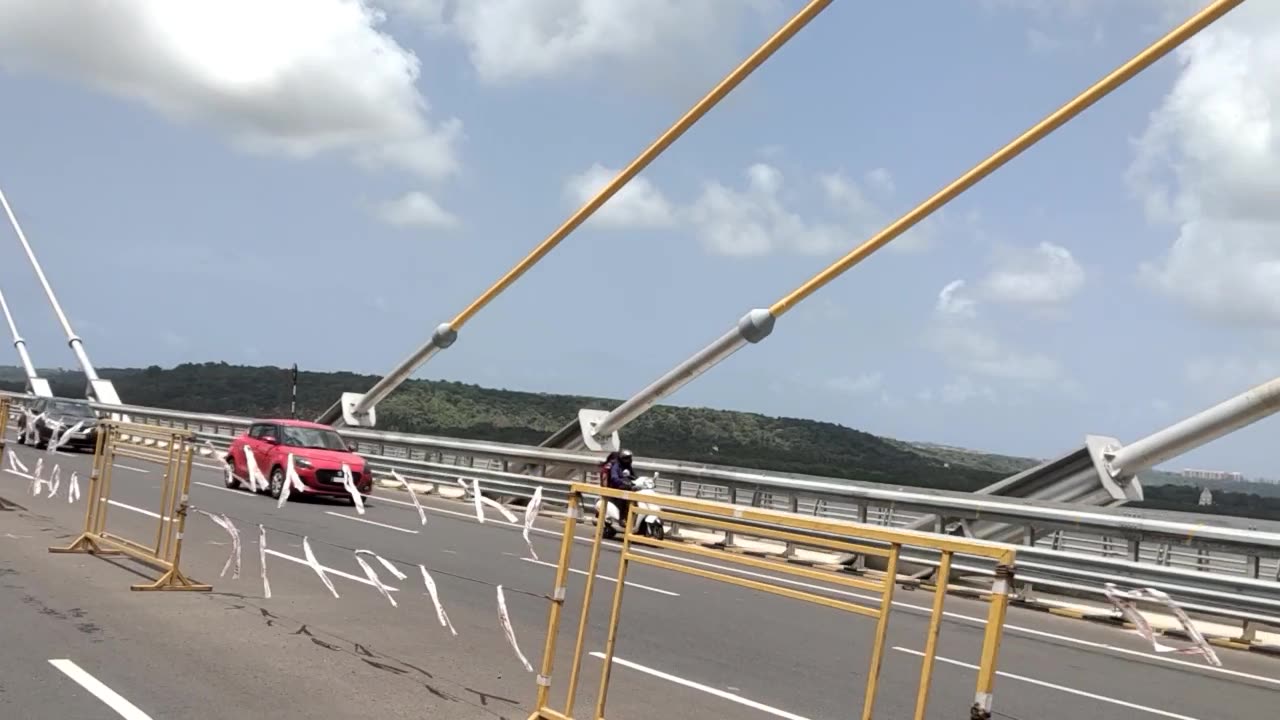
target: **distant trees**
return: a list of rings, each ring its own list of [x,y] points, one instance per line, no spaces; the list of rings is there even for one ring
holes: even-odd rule
[[[699,408],[658,406],[626,428],[627,444],[639,454],[712,464],[752,467],[773,471],[899,485],[970,491],[1036,463],[1032,460],[887,439],[832,423]],[[490,389],[458,382],[411,380],[379,406],[379,427],[400,431],[535,445],[571,420],[580,408],[612,409],[617,400]],[[103,369],[101,375],[111,378],[128,404],[260,417],[288,415],[290,399],[290,370],[286,368],[237,366],[221,362],[183,364],[173,368]],[[1197,487],[1153,484],[1148,480],[1145,507],[1280,519],[1280,497],[1266,497],[1214,487],[1214,506],[1198,507],[1199,491]],[[299,417],[316,417],[344,391],[364,390],[378,378],[345,372],[328,373],[300,371],[298,383]],[[47,372],[57,395],[80,396],[86,384],[80,372]],[[0,374],[0,388],[22,391],[22,376]]]

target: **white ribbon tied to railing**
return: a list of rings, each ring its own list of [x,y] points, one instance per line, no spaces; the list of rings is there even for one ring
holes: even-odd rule
[[[264,598],[271,599],[272,595],[267,573],[266,558],[267,554],[265,528],[262,524],[259,524],[259,551],[261,572],[261,576],[263,587]]]
[[[438,620],[442,627],[446,627],[455,637],[458,634],[448,617],[440,601],[436,585],[431,575],[424,566],[420,564],[419,566],[423,580],[429,596],[435,608]]]
[[[542,487],[538,486],[535,490],[533,496],[525,510],[524,525],[522,534],[533,560],[539,560],[538,556],[531,541],[530,535],[534,522],[540,511],[542,503]]]
[[[46,483],[43,479],[44,457],[38,457],[34,468],[31,474],[32,478],[31,492],[33,496],[39,495],[41,487]]]
[[[302,542],[305,559],[307,563],[320,578],[327,588],[336,599],[340,597],[332,582],[327,576],[322,565],[318,561],[311,547],[308,537],[304,536]]]
[[[505,507],[499,503],[483,495],[478,477],[473,479],[470,488],[463,478],[457,478],[458,484],[462,486],[463,490],[471,492],[476,516],[479,523],[483,524],[486,519],[482,508],[486,505],[495,509],[509,522],[513,524],[518,523],[518,518]]]
[[[398,606],[388,587],[382,583],[376,572],[360,555],[367,554],[375,558],[396,577],[402,580],[407,577],[391,563],[377,554],[368,550],[358,549],[354,551],[356,560],[368,578],[374,586],[389,602],[394,607]]]
[[[1121,591],[1113,584],[1107,583],[1104,589],[1105,595],[1113,605],[1134,627],[1136,632],[1150,643],[1155,652],[1203,656],[1209,664],[1215,667],[1221,667],[1222,663],[1211,646],[1185,612],[1164,592],[1151,588],[1146,588],[1129,591]],[[1138,609],[1137,602],[1146,601],[1161,604],[1171,611],[1193,643],[1191,647],[1180,647],[1163,644],[1145,616]]]
[[[59,438],[55,445],[52,446],[52,451],[56,451],[67,445],[74,434],[81,431],[84,425],[84,421],[78,421],[59,436]]]
[[[421,525],[425,526],[427,523],[427,517],[425,512],[419,501],[415,492],[406,479],[392,468],[391,473],[394,478],[399,481],[408,493],[414,506],[419,514]]]
[[[243,448],[246,463],[249,488],[252,492],[256,492],[260,489],[264,490],[270,487],[266,478],[263,474],[250,447],[246,444]]]
[[[29,471],[26,465],[21,461],[13,450],[8,450],[8,459],[11,470],[16,473],[27,475]]]
[[[354,482],[353,476],[349,466],[345,462],[342,466],[342,485],[351,497],[355,506],[357,513],[361,515],[365,514],[365,509],[362,497]]]
[[[295,461],[295,457],[293,453],[289,453],[287,460],[287,465],[285,473],[285,478],[277,504],[277,509],[282,508],[287,501],[292,490],[296,490],[300,492],[305,492],[305,487],[300,478],[296,470]]]
[[[509,617],[502,585],[496,586],[499,617],[504,632],[509,643],[527,672],[533,672],[533,668],[528,660],[520,650],[514,630]]]
[[[47,497],[51,499],[55,497],[61,484],[61,474],[60,465],[55,465],[51,472],[48,482],[50,489]]]
[[[234,565],[232,580],[239,579],[241,572],[242,554],[240,535],[234,524],[225,514],[218,515],[196,508],[196,512],[204,515],[227,532],[231,539],[232,549],[219,575],[220,578],[225,576],[228,570]]]

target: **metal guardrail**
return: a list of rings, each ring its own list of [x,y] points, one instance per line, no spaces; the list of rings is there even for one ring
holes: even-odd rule
[[[1020,545],[1021,582],[1054,592],[1100,596],[1106,582],[1163,589],[1189,609],[1216,616],[1280,626],[1280,532],[1256,529],[1247,520],[1116,508],[1092,508],[919,488],[905,488],[669,460],[637,458],[636,467],[641,473],[656,474],[658,492],[893,527],[904,527],[925,516],[935,516],[933,531],[962,532],[966,522],[997,520],[1026,528]],[[408,478],[452,485],[460,478],[480,481],[485,493],[505,496],[517,503],[541,486],[546,503],[564,505],[573,480],[592,482],[601,459],[597,454],[492,442],[343,428],[338,431],[382,474],[393,469]],[[130,416],[132,421],[190,430],[220,450],[253,422],[251,418],[93,403],[97,410]],[[936,565],[936,558],[903,557],[920,568]],[[954,570],[980,576],[993,569],[956,565]],[[3,393],[19,404],[32,398]],[[1171,515],[1186,515],[1187,521],[1166,519]],[[726,533],[725,544],[737,540]]]

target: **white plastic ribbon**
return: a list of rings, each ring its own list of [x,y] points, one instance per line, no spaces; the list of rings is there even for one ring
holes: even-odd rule
[[[288,456],[284,483],[277,504],[277,509],[282,508],[287,501],[292,488],[300,492],[305,492],[305,488],[296,470],[294,453],[290,453]]]
[[[381,581],[375,570],[361,556],[362,553],[371,555],[381,561],[384,566],[390,569],[397,575],[402,575],[399,570],[375,553],[367,550],[355,550],[355,559],[373,585],[389,602],[394,607],[398,606],[394,598],[388,589]]]
[[[223,578],[234,563],[234,568],[232,576],[233,580],[239,579],[241,572],[241,544],[239,532],[232,521],[224,514],[220,516],[197,508],[197,512],[207,517],[222,528],[229,534],[232,544],[232,551],[218,576]]]
[[[265,489],[269,488],[269,484],[266,478],[263,474],[250,447],[246,444],[243,448],[246,461],[249,489],[256,493],[260,488]]]
[[[408,493],[414,506],[419,514],[421,525],[425,526],[427,523],[427,517],[414,491],[406,479],[393,469],[391,471],[392,476],[401,483]]]
[[[55,465],[51,473],[48,482],[50,489],[49,493],[47,497],[51,499],[55,497],[60,486],[61,482],[61,474],[60,465]]]
[[[457,631],[452,625],[439,599],[437,588],[432,577],[423,564],[419,566],[426,588],[435,608],[438,619],[442,627],[446,627],[450,631],[452,635],[457,636]]]
[[[518,523],[518,518],[501,504],[483,495],[481,489],[478,478],[473,478],[470,489],[462,478],[458,478],[458,483],[463,487],[464,491],[469,489],[472,494],[476,517],[478,522],[483,524],[486,519],[482,508],[486,505],[495,508],[509,522],[513,524]]]
[[[261,575],[263,586],[264,597],[269,600],[272,596],[270,585],[268,580],[266,564],[266,542],[265,529],[263,525],[259,523],[259,548]]]
[[[13,450],[8,450],[8,458],[11,470],[24,474],[28,474],[29,472],[28,468],[20,459]]]
[[[24,408],[25,423],[24,430],[24,439],[27,444],[32,445],[38,443],[39,435],[35,428],[36,423],[43,417],[43,413],[38,415],[34,414],[28,409]]]
[[[1122,591],[1118,590],[1114,584],[1109,583],[1103,588],[1106,597],[1135,628],[1136,632],[1151,644],[1154,652],[1195,655],[1202,655],[1213,667],[1221,667],[1222,663],[1211,646],[1183,610],[1164,592],[1151,588]],[[1174,614],[1194,645],[1189,647],[1178,647],[1161,643],[1150,624],[1138,609],[1137,603],[1144,600],[1162,604]]]
[[[50,444],[50,452],[55,452],[65,446],[70,440],[72,435],[83,429],[84,421],[78,421],[59,436],[56,444]]]
[[[304,554],[307,563],[320,578],[327,588],[336,599],[340,597],[333,584],[324,571],[323,567],[318,561],[309,543],[309,538],[304,536],[302,541]]]
[[[68,497],[68,503],[70,504],[75,502],[80,498],[81,494],[79,484],[78,473],[73,471],[69,480]]]
[[[539,560],[538,556],[531,541],[530,535],[534,522],[540,511],[542,503],[542,487],[538,486],[535,490],[534,494],[525,510],[524,525],[522,534],[533,560]]]
[[[521,651],[518,644],[509,616],[507,609],[502,585],[496,586],[499,617],[502,626],[507,639],[527,672],[533,672],[533,667]]]
[[[350,468],[345,462],[342,466],[342,484],[344,488],[350,495],[357,510],[358,514],[363,515],[365,511],[363,500],[359,491],[354,482]]]
[[[59,434],[65,426],[60,420],[47,420],[45,424],[49,426],[50,436],[45,446],[45,452],[50,455],[54,454],[57,449],[61,435]]]
[[[32,483],[31,487],[33,496],[38,495],[42,486],[46,482],[43,480],[44,458],[38,456],[35,467],[31,474],[32,476]]]

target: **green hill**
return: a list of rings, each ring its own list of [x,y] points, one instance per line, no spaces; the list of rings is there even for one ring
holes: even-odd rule
[[[882,483],[959,490],[973,490],[1036,464],[1036,459],[999,455],[928,443],[914,443],[880,437],[828,422],[708,409],[658,406],[626,428],[626,444],[642,455]],[[380,429],[536,445],[573,418],[579,408],[610,409],[618,400],[491,389],[456,382],[411,380],[378,407]],[[289,370],[205,362],[164,369],[103,369],[128,404],[248,416],[285,416],[290,406]],[[350,373],[303,372],[299,375],[298,400],[300,417],[315,417],[344,391],[363,391],[378,378]],[[1280,487],[1238,483],[1238,487],[1214,486],[1215,495],[1224,498],[1223,509],[1236,514],[1251,504],[1246,497],[1230,498],[1238,491],[1280,493]],[[86,383],[78,371],[42,370],[60,396],[81,396]],[[1195,510],[1194,503],[1186,508],[1187,491],[1157,491],[1161,508]],[[21,391],[21,375],[0,370],[0,388]],[[1190,484],[1180,477],[1157,472],[1163,481],[1178,485]],[[1146,476],[1148,488],[1156,477]],[[1280,499],[1273,510],[1280,513]]]

